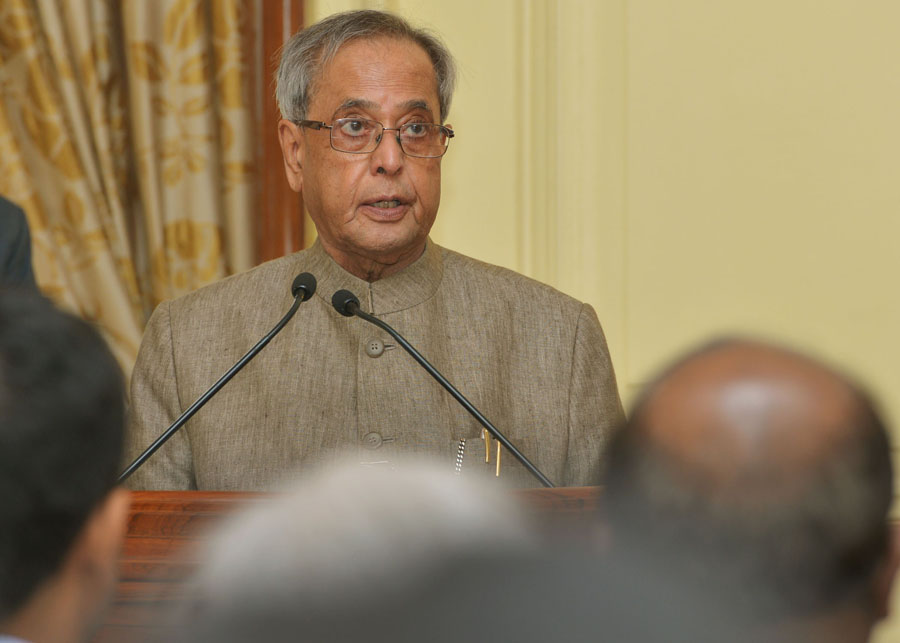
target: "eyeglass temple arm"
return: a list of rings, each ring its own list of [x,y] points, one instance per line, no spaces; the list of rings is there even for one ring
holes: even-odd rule
[[[311,129],[318,130],[325,128],[331,129],[325,122],[308,120],[299,120],[301,121],[296,121],[296,125],[303,127],[307,127]]]

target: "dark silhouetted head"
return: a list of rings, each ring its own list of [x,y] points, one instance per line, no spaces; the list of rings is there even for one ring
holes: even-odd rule
[[[88,323],[55,308],[48,300],[31,293],[0,291],[0,624],[10,621],[65,565],[72,548],[109,497],[114,485],[121,457],[124,426],[124,397],[121,371],[102,338]],[[94,588],[82,587],[86,594]]]
[[[733,605],[744,615],[763,620],[801,618],[847,607],[873,614],[873,622],[882,614],[890,581],[884,581],[893,548],[888,516],[892,498],[892,470],[887,432],[868,395],[848,378],[807,357],[785,349],[753,341],[729,340],[713,343],[675,363],[644,392],[627,423],[611,441],[606,476],[606,511],[618,549],[640,556]]]

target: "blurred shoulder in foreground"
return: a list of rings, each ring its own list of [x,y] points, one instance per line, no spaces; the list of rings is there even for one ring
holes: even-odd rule
[[[0,196],[0,287],[19,287],[31,289],[36,288],[31,259],[31,240],[27,220],[22,209],[10,201]]]

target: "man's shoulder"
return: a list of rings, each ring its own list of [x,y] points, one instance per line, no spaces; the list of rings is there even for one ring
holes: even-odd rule
[[[0,196],[0,226],[3,230],[3,234],[0,237],[0,242],[7,241],[7,242],[18,241],[25,235],[27,235],[27,227],[25,213],[18,205]]]
[[[521,299],[523,306],[540,308],[540,303],[572,311],[579,311],[584,304],[580,301],[546,284],[509,269],[482,261],[445,248],[440,247],[443,255],[445,285],[473,292],[479,297],[493,297],[501,301],[507,301],[511,299]]]
[[[25,217],[24,212],[17,204],[1,196],[0,197],[0,218],[7,218],[11,220],[15,220],[17,222],[24,221]]]
[[[221,315],[223,310],[282,308],[291,298],[290,288],[294,278],[303,268],[306,251],[301,251],[287,256],[269,261],[244,272],[233,275],[166,302],[171,315],[182,317],[187,315],[196,320],[208,314]]]

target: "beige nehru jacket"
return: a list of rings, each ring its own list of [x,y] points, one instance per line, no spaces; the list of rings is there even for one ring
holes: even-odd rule
[[[597,484],[601,455],[609,432],[622,418],[622,410],[604,336],[592,308],[531,279],[439,247],[429,240],[423,257],[402,272],[370,284],[341,269],[318,245],[160,305],[149,320],[132,378],[127,457],[129,463],[278,321],[291,304],[290,285],[297,274],[307,270],[318,279],[318,290],[280,334],[128,481],[134,489],[266,490],[278,485],[287,474],[321,465],[346,452],[364,462],[390,463],[395,454],[428,454],[463,472],[485,467],[480,425],[383,331],[358,318],[341,317],[329,303],[334,292],[345,287],[358,295],[363,308],[395,327],[556,485]],[[501,478],[515,486],[540,486],[509,454],[502,454]]]

